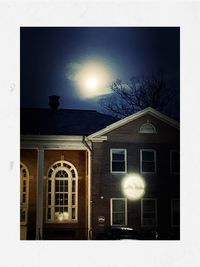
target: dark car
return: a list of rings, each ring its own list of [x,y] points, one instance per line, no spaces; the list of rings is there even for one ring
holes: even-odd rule
[[[136,231],[135,229],[126,227],[110,227],[105,231],[101,233],[98,234],[97,239],[98,240],[124,240],[128,239],[133,240],[155,240],[159,239],[157,230],[153,229],[149,230]]]
[[[123,227],[109,227],[105,232],[101,233],[97,236],[97,240],[123,240],[127,239],[136,240],[140,240],[141,238],[140,234],[135,230],[133,228]]]

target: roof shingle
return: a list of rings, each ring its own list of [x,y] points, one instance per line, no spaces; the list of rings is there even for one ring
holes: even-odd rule
[[[86,135],[86,136],[95,132],[118,120],[111,116],[100,113],[94,110],[84,110],[62,109],[54,110],[38,108],[22,108],[20,115],[20,124],[21,134],[28,135],[26,134],[57,135]]]

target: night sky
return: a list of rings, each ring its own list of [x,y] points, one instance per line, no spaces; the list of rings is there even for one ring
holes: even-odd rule
[[[178,27],[74,27],[22,27],[20,34],[20,53],[21,107],[37,107],[48,108],[48,96],[55,94],[60,96],[60,108],[88,109],[94,109],[98,108],[97,97],[85,97],[79,92],[85,88],[79,89],[76,74],[88,64],[100,64],[105,71],[110,73],[110,78],[109,83],[117,79],[121,79],[127,82],[132,76],[143,75],[147,75],[161,70],[164,71],[165,79],[171,88],[179,92],[180,81],[180,39]]]

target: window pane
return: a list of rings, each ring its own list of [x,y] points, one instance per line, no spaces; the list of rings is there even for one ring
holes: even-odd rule
[[[125,151],[123,150],[119,150],[115,151],[117,150],[112,150],[112,159],[115,160],[119,160],[124,161],[125,159]]]
[[[68,205],[68,194],[64,194],[64,205]]]
[[[75,219],[75,208],[72,208],[72,219]]]
[[[113,212],[124,212],[125,208],[125,201],[123,200],[113,200]]]
[[[142,201],[143,209],[143,225],[148,226],[155,226],[156,224],[156,205],[155,207],[156,203],[155,200],[150,199],[148,200],[144,200]]]
[[[51,208],[48,208],[48,219],[51,219]]]
[[[75,185],[76,181],[74,180],[72,180],[72,192],[73,192],[77,191],[75,189]]]
[[[20,220],[21,222],[25,222],[26,218],[26,211],[21,209],[20,212]]]
[[[115,172],[124,172],[125,170],[125,162],[112,162],[112,171]]]
[[[48,192],[51,192],[51,180],[49,180],[48,183]]]
[[[72,205],[75,205],[75,194],[72,194]]]
[[[125,225],[125,214],[123,213],[113,213],[113,224],[120,225]]]
[[[145,172],[155,172],[155,169],[154,162],[142,162],[142,171]]]
[[[154,161],[154,152],[152,151],[142,151],[142,160],[147,161]]]

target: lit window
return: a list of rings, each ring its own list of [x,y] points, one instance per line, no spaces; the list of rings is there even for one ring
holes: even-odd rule
[[[141,211],[142,217],[142,226],[153,227],[157,226],[157,203],[156,199],[142,199],[141,205],[142,213]]]
[[[127,224],[127,200],[124,198],[112,198],[111,201],[111,225],[122,226],[128,225]]]
[[[78,184],[78,176],[77,172],[75,168],[70,162],[60,161],[53,164],[49,169],[47,177],[48,177],[47,186],[48,190],[47,191],[47,221],[52,222],[77,222],[77,208],[78,202],[77,204]]]
[[[180,171],[180,153],[176,150],[171,150],[170,153],[170,170],[171,174],[178,174]]]
[[[156,129],[154,125],[148,122],[144,124],[140,127],[139,133],[152,134],[156,133]]]
[[[156,173],[156,154],[155,150],[147,149],[141,149],[140,152],[140,172],[143,173]]]
[[[27,224],[28,204],[28,200],[29,188],[29,173],[27,168],[22,162],[20,165],[20,224],[23,225]]]
[[[180,224],[180,203],[179,199],[172,199],[171,202],[171,225],[174,226],[179,226]]]
[[[126,156],[126,149],[111,149],[111,173],[126,173],[127,169]]]

